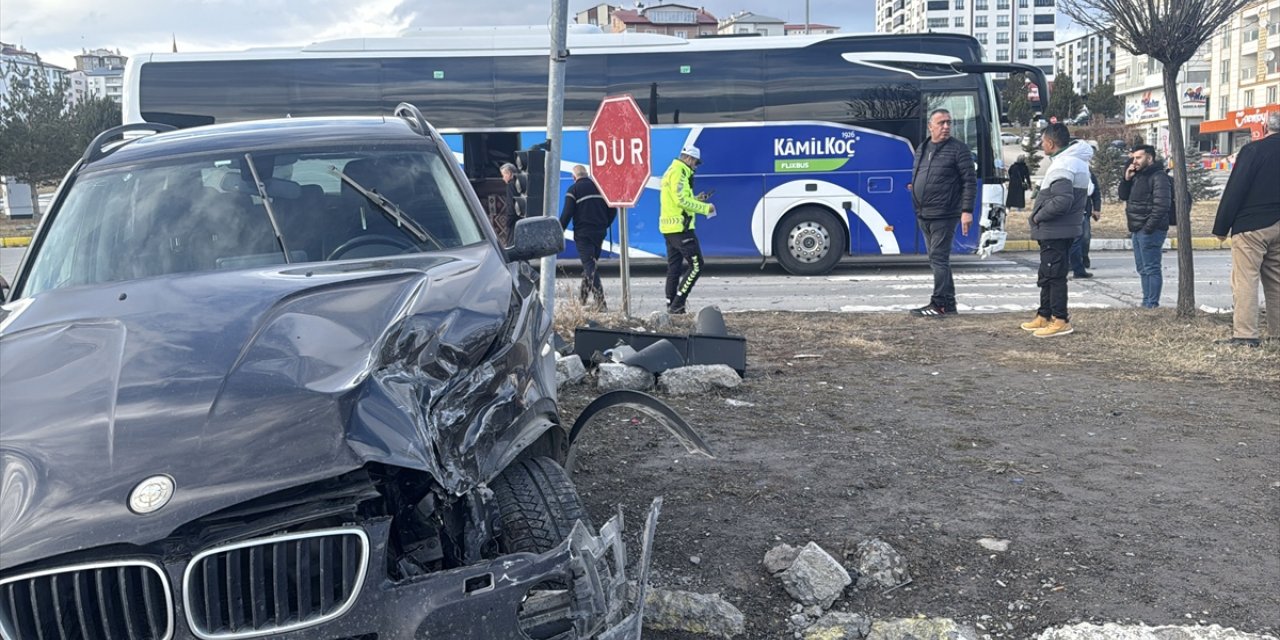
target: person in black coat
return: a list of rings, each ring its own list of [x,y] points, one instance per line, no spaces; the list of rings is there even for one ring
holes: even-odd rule
[[[1019,155],[1016,161],[1010,167],[1007,174],[1009,178],[1006,201],[1006,208],[1013,210],[1023,210],[1026,206],[1025,194],[1031,187],[1031,174],[1024,155]]]
[[[1231,236],[1232,268],[1231,282],[1234,304],[1232,338],[1223,341],[1230,345],[1260,346],[1258,324],[1258,288],[1261,283],[1266,304],[1266,316],[1269,338],[1275,340],[1280,339],[1280,182],[1277,178],[1277,169],[1280,165],[1280,111],[1270,111],[1266,122],[1267,134],[1263,139],[1249,143],[1240,150],[1220,201],[1212,233],[1220,239]]]
[[[911,182],[907,186],[911,192],[919,226],[924,235],[935,285],[928,305],[910,310],[911,315],[918,317],[938,318],[955,314],[957,310],[954,284],[950,263],[950,255],[958,221],[963,235],[968,235],[972,221],[977,195],[975,163],[968,146],[951,135],[952,116],[946,109],[936,109],[928,116],[929,137],[916,150]]]
[[[1158,308],[1163,283],[1161,267],[1163,245],[1167,237],[1173,206],[1172,183],[1164,169],[1163,163],[1155,159],[1155,149],[1150,145],[1140,145],[1131,152],[1131,160],[1118,187],[1119,198],[1126,203],[1125,215],[1132,242],[1136,265],[1143,293],[1142,307],[1147,308]]]
[[[597,265],[605,236],[617,216],[617,209],[608,206],[594,181],[589,177],[585,165],[576,165],[571,169],[576,181],[567,191],[560,219],[562,226],[566,229],[573,224],[573,238],[582,267],[582,281],[579,291],[579,302],[586,306],[589,293],[595,298],[595,307],[602,312],[607,309],[602,283],[597,270]]]

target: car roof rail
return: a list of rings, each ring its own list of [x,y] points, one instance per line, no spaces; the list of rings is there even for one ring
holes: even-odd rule
[[[407,120],[414,131],[425,137],[431,137],[431,127],[419,109],[411,103],[407,102],[402,102],[396,106],[393,112],[394,116],[403,118]]]
[[[149,131],[155,133],[159,133],[177,130],[175,126],[162,123],[131,123],[110,128],[97,135],[87,147],[81,159],[81,164],[88,164],[108,155],[118,149],[131,140],[124,140],[121,144],[105,147],[111,140],[118,137],[123,138],[124,134],[133,131]]]

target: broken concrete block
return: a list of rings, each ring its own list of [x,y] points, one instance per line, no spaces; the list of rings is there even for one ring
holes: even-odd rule
[[[778,545],[766,552],[763,563],[768,572],[775,575],[784,571],[791,566],[800,550],[784,543]]]
[[[819,605],[827,609],[852,581],[844,567],[811,540],[798,554],[792,565],[780,574],[785,590],[796,600],[805,605]]]
[[[663,372],[659,380],[659,386],[664,392],[675,395],[694,394],[704,393],[717,389],[730,389],[741,385],[741,378],[732,367],[722,364],[712,365],[693,365],[675,368]]]
[[[654,382],[654,376],[641,368],[618,363],[604,362],[597,367],[597,385],[600,391],[610,391],[623,389],[639,391],[646,391],[652,389]]]
[[[745,618],[741,611],[717,594],[703,594],[676,590],[650,589],[645,597],[644,627],[654,630],[677,630],[725,638],[731,638],[743,633],[745,629]]]
[[[871,539],[859,543],[853,553],[854,559],[854,569],[858,575],[857,588],[866,589],[875,587],[886,588],[898,586],[910,580],[905,560],[891,545],[878,539]]]
[[[586,375],[585,367],[579,355],[573,355],[563,356],[558,358],[556,364],[556,375],[557,387],[580,382]]]
[[[837,612],[828,612],[807,628],[804,635],[804,640],[860,640],[866,637],[870,631],[872,623],[868,617],[860,614]]]
[[[878,620],[872,623],[870,632],[867,636],[867,640],[976,640],[978,636],[975,629],[967,625],[962,625],[948,618],[902,618]]]
[[[1231,628],[1225,628],[1218,625],[1150,626],[1139,624],[1122,625],[1115,623],[1096,624],[1092,623],[1077,623],[1079,624],[1048,628],[1035,637],[1035,640],[1275,640],[1274,636],[1242,632]]]

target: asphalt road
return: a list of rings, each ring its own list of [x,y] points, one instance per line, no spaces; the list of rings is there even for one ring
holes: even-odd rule
[[[694,309],[713,304],[725,311],[768,310],[900,313],[927,303],[932,287],[932,275],[923,257],[867,259],[843,264],[826,277],[792,277],[772,263],[761,269],[758,263],[709,264],[689,301]],[[1033,311],[1038,305],[1039,290],[1036,285],[1037,254],[1033,253],[1002,253],[985,260],[969,256],[954,257],[953,266],[960,312]],[[1092,256],[1094,279],[1070,281],[1070,305],[1076,308],[1120,308],[1140,306],[1141,290],[1131,253],[1122,251],[1093,251]],[[1200,251],[1195,254],[1197,304],[1203,310],[1217,312],[1231,309],[1230,279],[1230,253],[1226,251]],[[631,314],[641,316],[666,308],[663,287],[665,265],[649,264],[633,265],[631,281]],[[604,261],[601,271],[609,303],[614,310],[621,310],[621,283],[617,261]],[[1161,304],[1172,307],[1176,302],[1176,253],[1166,250],[1164,258],[1165,281]],[[11,279],[25,249],[0,249],[0,273]],[[575,265],[561,269],[561,290],[576,289],[579,272]]]

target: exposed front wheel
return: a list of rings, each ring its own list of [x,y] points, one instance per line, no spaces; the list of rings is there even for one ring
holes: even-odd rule
[[[580,520],[590,526],[580,498],[572,482],[562,467],[551,458],[533,457],[515,462],[494,480],[491,487],[494,493],[500,516],[500,530],[497,540],[500,550],[506,553],[522,552],[543,553],[552,549],[568,537],[576,521]]]
[[[819,207],[804,207],[786,216],[776,229],[774,237],[775,255],[784,269],[795,275],[820,275],[828,272],[843,258],[845,242],[844,228],[836,216]]]

